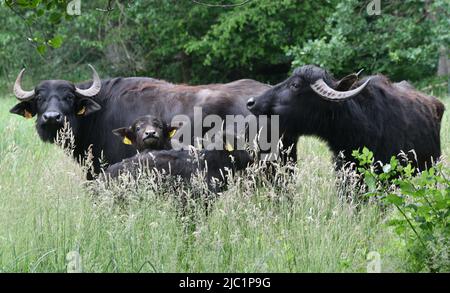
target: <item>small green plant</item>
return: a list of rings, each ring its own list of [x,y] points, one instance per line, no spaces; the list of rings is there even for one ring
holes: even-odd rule
[[[388,206],[394,207],[398,212],[397,217],[388,221],[398,235],[405,237],[405,243],[410,253],[410,268],[416,271],[446,272],[450,271],[449,250],[450,229],[449,225],[450,189],[450,168],[441,163],[436,164],[427,170],[416,173],[411,163],[402,164],[394,155],[388,164],[374,163],[373,153],[364,147],[361,153],[358,149],[351,154],[359,162],[358,171],[362,174],[368,189],[367,197],[375,197]]]

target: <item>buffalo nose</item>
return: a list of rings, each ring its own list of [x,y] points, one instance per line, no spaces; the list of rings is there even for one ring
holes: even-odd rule
[[[43,114],[43,118],[44,122],[59,123],[63,122],[62,121],[62,116],[60,113],[52,111],[48,111],[50,112],[46,112]]]
[[[247,107],[248,109],[252,109],[254,107],[255,103],[255,98],[253,97],[249,99],[248,99],[247,103]]]
[[[144,133],[145,137],[145,138],[154,137],[158,137],[157,132],[154,130],[149,130]]]

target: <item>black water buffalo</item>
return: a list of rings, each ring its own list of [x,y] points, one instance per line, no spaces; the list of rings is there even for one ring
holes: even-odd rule
[[[187,183],[193,176],[200,173],[204,173],[208,186],[211,191],[219,191],[226,185],[228,171],[233,174],[237,171],[245,169],[253,160],[251,156],[247,151],[233,149],[234,142],[228,140],[224,134],[225,139],[221,139],[220,144],[223,146],[219,149],[214,149],[211,144],[212,149],[192,150],[186,150],[166,149],[160,150],[142,149],[140,153],[130,158],[125,159],[108,167],[105,172],[105,176],[109,179],[118,177],[123,173],[130,173],[134,176],[141,172],[156,170],[169,176],[180,177]],[[235,140],[232,136],[230,140]]]
[[[177,128],[167,124],[159,118],[151,115],[145,115],[137,119],[128,127],[122,127],[111,131],[120,138],[124,144],[133,145],[137,150],[141,152],[145,150],[151,150],[172,149],[171,140]]]
[[[280,128],[283,133],[295,142],[300,135],[313,135],[325,140],[335,155],[342,151],[347,161],[352,160],[351,151],[365,146],[374,152],[375,161],[388,162],[391,156],[396,155],[403,151],[410,154],[409,159],[416,161],[416,167],[424,169],[441,156],[440,141],[440,125],[445,107],[437,98],[426,95],[416,90],[407,82],[393,84],[385,77],[381,75],[367,77],[360,81],[345,78],[340,81],[335,80],[328,72],[321,68],[312,65],[308,65],[296,69],[291,77],[270,89],[263,94],[248,100],[247,105],[254,115],[269,114],[280,115]],[[408,152],[413,149],[415,154]]]
[[[246,107],[246,102],[249,97],[260,94],[270,87],[253,80],[246,79],[224,84],[217,84],[193,86],[185,85],[176,85],[165,81],[142,77],[118,78],[101,80],[92,65],[93,75],[93,81],[75,85],[69,81],[61,80],[51,80],[43,81],[31,91],[22,90],[21,83],[24,70],[20,71],[14,86],[14,95],[21,101],[9,111],[28,118],[37,115],[36,128],[41,139],[48,142],[53,142],[58,130],[62,128],[64,121],[68,121],[73,131],[75,143],[74,156],[79,160],[91,146],[94,159],[94,169],[97,174],[100,170],[100,163],[98,159],[102,153],[105,160],[111,164],[132,156],[136,153],[133,147],[122,143],[113,135],[112,130],[130,124],[138,117],[149,114],[159,117],[168,124],[175,115],[182,114],[192,117],[194,107],[201,107],[203,115],[215,114],[223,118],[227,115],[241,115],[246,116],[251,114]]]

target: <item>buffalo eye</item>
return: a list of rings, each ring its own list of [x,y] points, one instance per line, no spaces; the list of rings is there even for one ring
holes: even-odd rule
[[[68,101],[72,99],[72,96],[71,95],[67,95],[63,97],[63,99],[64,101]]]
[[[291,83],[291,88],[296,89],[300,88],[300,84],[296,82],[292,82],[294,83]]]
[[[136,129],[136,131],[139,131],[140,130],[140,126],[137,126]]]

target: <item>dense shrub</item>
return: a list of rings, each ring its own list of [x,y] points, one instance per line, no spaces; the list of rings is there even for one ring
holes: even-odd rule
[[[302,41],[288,50],[288,54],[295,58],[294,66],[312,63],[321,65],[338,75],[344,75],[363,68],[370,73],[383,73],[395,80],[407,79],[415,81],[434,74],[438,65],[439,47],[446,46],[450,43],[449,18],[450,4],[447,0],[437,1],[381,1],[380,15],[368,15],[367,10],[368,1],[348,0],[337,4],[335,10],[329,15],[324,23],[323,29],[325,36]]]
[[[374,163],[373,154],[365,147],[362,152],[356,151],[352,154],[360,161],[358,171],[363,174],[364,180],[368,188],[367,196],[376,198],[388,206],[394,207],[398,212],[398,216],[388,222],[399,236],[403,238],[409,253],[409,270],[416,271],[445,272],[450,271],[450,259],[449,255],[450,235],[450,168],[442,163],[438,163],[427,170],[416,173],[410,164],[400,164],[396,157],[392,157],[389,163],[382,165],[382,172],[377,172]]]

